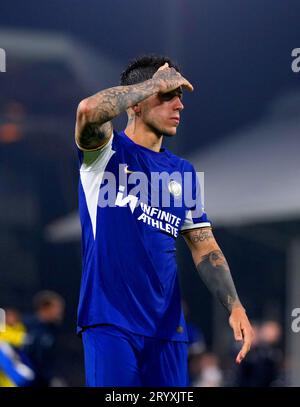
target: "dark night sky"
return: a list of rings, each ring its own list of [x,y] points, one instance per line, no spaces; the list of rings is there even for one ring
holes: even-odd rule
[[[5,28],[26,28],[53,31],[58,31],[72,35],[91,46],[96,50],[102,51],[120,61],[121,65],[126,65],[128,59],[145,52],[165,53],[177,59],[185,74],[195,86],[195,92],[185,97],[184,136],[180,143],[181,150],[188,150],[196,144],[200,146],[230,133],[236,129],[258,119],[263,113],[269,101],[283,92],[291,89],[300,88],[300,78],[290,70],[292,49],[300,46],[300,1],[288,0],[253,0],[249,1],[197,0],[154,0],[150,2],[137,0],[113,0],[109,2],[98,0],[53,0],[49,2],[31,0],[26,2],[16,1],[1,3],[0,10],[0,25]]]

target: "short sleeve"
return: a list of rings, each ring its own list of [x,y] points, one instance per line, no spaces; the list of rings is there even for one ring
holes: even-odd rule
[[[202,188],[204,187],[204,181],[202,187],[200,181],[201,173],[196,173],[194,167],[189,163],[189,167],[184,175],[185,184],[184,189],[185,194],[192,196],[190,199],[185,199],[186,205],[185,219],[184,220],[181,227],[180,232],[183,233],[190,230],[202,227],[210,227],[211,223],[204,209]]]
[[[81,172],[90,171],[95,171],[103,169],[106,165],[110,158],[112,154],[112,145],[114,136],[113,132],[112,135],[109,139],[108,142],[99,149],[92,151],[82,151],[77,147],[78,152],[79,166]]]

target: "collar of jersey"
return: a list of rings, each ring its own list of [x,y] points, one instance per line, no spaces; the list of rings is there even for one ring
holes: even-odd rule
[[[163,146],[158,153],[150,149],[136,143],[132,140],[126,135],[125,131],[122,131],[122,135],[131,143],[134,145],[139,149],[146,152],[147,153],[151,154],[154,156],[159,157],[164,156],[165,153],[167,153],[167,151]]]

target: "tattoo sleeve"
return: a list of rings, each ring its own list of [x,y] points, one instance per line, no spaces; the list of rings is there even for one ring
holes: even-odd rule
[[[159,80],[150,79],[136,85],[120,86],[115,87],[104,90],[86,99],[79,104],[77,120],[79,124],[76,128],[76,138],[77,144],[87,149],[95,149],[100,145],[105,143],[105,139],[109,139],[112,131],[112,126],[110,121],[128,108],[134,105],[155,93],[159,91]]]
[[[216,296],[230,313],[234,306],[241,305],[240,301],[238,297],[232,277],[226,260],[221,250],[215,250],[202,257],[197,267],[198,272],[200,276],[206,285],[212,293]]]
[[[111,120],[118,115],[123,112],[128,108],[134,105],[159,91],[159,81],[157,80],[150,79],[140,83],[133,85],[113,87],[102,91],[88,98],[90,109],[89,121],[92,123],[102,124]]]

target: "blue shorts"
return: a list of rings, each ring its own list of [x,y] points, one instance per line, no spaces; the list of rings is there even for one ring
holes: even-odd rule
[[[112,325],[101,325],[85,329],[82,334],[84,351],[86,379],[86,385],[93,387],[122,387],[135,386],[139,387],[174,386],[184,387],[188,385],[187,350],[187,343],[163,340],[134,334],[125,330]]]

